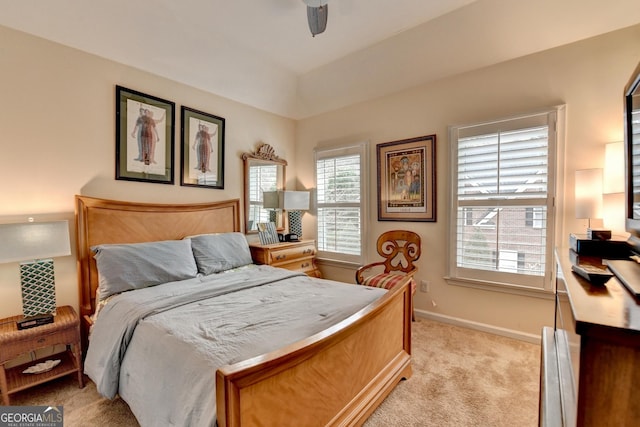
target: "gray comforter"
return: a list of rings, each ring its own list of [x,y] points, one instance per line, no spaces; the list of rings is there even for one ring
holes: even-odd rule
[[[85,373],[95,382],[99,392],[110,399],[119,394],[127,402],[141,425],[215,426],[215,373],[218,368],[272,351],[310,336],[348,317],[384,294],[385,290],[311,278],[291,271],[265,266],[251,266],[232,271],[126,292],[114,297],[100,312],[93,329],[85,363]]]

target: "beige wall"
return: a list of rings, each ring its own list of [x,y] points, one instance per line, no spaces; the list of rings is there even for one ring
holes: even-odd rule
[[[366,140],[370,141],[369,221],[369,257],[376,258],[374,238],[386,229],[405,228],[418,232],[423,237],[423,254],[420,260],[418,279],[431,281],[430,293],[416,293],[415,305],[417,309],[442,318],[457,318],[530,334],[539,334],[540,328],[553,322],[552,300],[521,296],[448,285],[443,278],[446,274],[447,225],[450,215],[448,204],[449,159],[448,126],[507,117],[561,104],[567,104],[565,163],[561,167],[565,184],[565,200],[558,201],[563,229],[559,230],[559,238],[564,244],[569,233],[583,231],[587,224],[574,218],[573,191],[573,174],[576,169],[601,167],[605,143],[622,140],[622,90],[640,58],[640,25],[624,30],[443,80],[407,91],[300,121],[296,138],[298,146],[295,159],[300,184],[313,188],[313,148],[318,145]],[[377,222],[376,144],[429,134],[437,134],[437,223],[400,222]],[[323,267],[325,274],[330,277],[352,277],[341,270]],[[315,229],[315,218],[305,214],[305,229]]]
[[[291,162],[294,155],[295,122],[139,70],[5,28],[0,26],[0,148],[0,222],[25,221],[30,215],[37,220],[56,219],[69,219],[73,232],[74,195],[78,194],[122,200],[161,202],[200,202],[242,198],[243,178],[241,152],[254,150],[259,142],[266,142],[274,146],[277,154]],[[115,180],[115,84],[172,101],[176,103],[174,185],[168,185]],[[226,118],[225,165],[225,190],[218,190],[179,186],[180,154],[179,111],[181,104]],[[18,264],[0,264],[0,317],[18,314],[22,311]],[[78,303],[74,255],[55,259],[57,304],[69,304],[77,308]],[[295,164],[288,168],[288,176],[295,177]]]
[[[419,278],[432,282],[430,293],[417,293],[416,309],[439,316],[537,335],[542,325],[552,323],[552,306],[550,300],[451,286],[444,282],[447,243],[448,199],[448,126],[498,118],[560,104],[567,104],[567,140],[564,173],[567,200],[559,200],[564,228],[558,233],[564,242],[568,233],[583,230],[586,224],[573,218],[573,172],[577,169],[602,166],[603,144],[622,139],[622,89],[639,58],[640,25],[621,31],[430,84],[418,88],[297,122],[286,119],[135,69],[0,27],[0,96],[0,147],[0,222],[18,221],[33,215],[37,220],[65,218],[73,222],[73,195],[80,194],[126,200],[170,202],[195,202],[243,197],[240,153],[251,150],[261,141],[273,144],[278,154],[289,161],[288,185],[313,188],[313,148],[317,145],[369,140],[371,161],[369,235],[374,237],[384,230],[403,227],[418,231],[424,239]],[[177,112],[182,104],[226,118],[225,190],[213,190],[115,180],[114,88],[116,84],[176,102]],[[375,144],[433,133],[437,134],[437,223],[376,222]],[[0,265],[0,317],[20,313],[21,303],[17,264]],[[56,259],[57,303],[78,306],[74,256]],[[352,271],[325,269],[329,277],[351,280]],[[313,215],[304,215],[305,238],[316,227]],[[176,180],[179,184],[179,132],[176,128]],[[369,244],[371,258],[376,250]]]

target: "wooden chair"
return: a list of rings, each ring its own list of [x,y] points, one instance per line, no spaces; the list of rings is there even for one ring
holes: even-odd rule
[[[417,285],[413,277],[418,269],[414,263],[421,256],[421,239],[419,235],[413,232],[404,230],[392,230],[381,234],[377,240],[377,252],[385,261],[376,262],[361,266],[357,270],[355,275],[357,284],[389,289],[410,281],[412,296],[415,292]],[[380,270],[384,267],[382,272],[375,272]]]

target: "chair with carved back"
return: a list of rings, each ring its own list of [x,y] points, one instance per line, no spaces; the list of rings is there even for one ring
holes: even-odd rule
[[[364,265],[358,268],[356,272],[356,282],[361,285],[390,289],[398,285],[406,283],[408,276],[413,296],[417,286],[413,277],[419,268],[414,264],[421,254],[421,239],[419,235],[413,232],[405,230],[392,230],[381,234],[377,240],[377,252],[385,260]]]

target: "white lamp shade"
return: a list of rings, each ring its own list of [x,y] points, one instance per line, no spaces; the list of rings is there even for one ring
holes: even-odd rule
[[[605,160],[603,174],[603,193],[605,194],[624,193],[625,187],[625,178],[624,173],[625,169],[624,160],[624,147],[623,142],[613,142],[605,145]]]
[[[624,193],[615,193],[611,194],[603,194],[603,225],[605,228],[610,230],[615,234],[621,235],[625,233],[625,203],[626,199]]]
[[[290,211],[294,211],[309,210],[309,205],[310,193],[307,191],[285,191],[281,193],[282,200],[281,201],[281,205],[284,210]]]
[[[282,208],[279,202],[279,196],[278,191],[264,191],[263,194],[263,208],[268,209],[280,209]]]
[[[602,218],[602,190],[603,184],[602,173],[602,169],[586,169],[575,171],[575,210],[576,218],[583,219]]]
[[[71,255],[69,235],[68,221],[64,221],[0,224],[0,263],[5,263],[29,260],[34,260]]]

